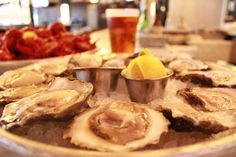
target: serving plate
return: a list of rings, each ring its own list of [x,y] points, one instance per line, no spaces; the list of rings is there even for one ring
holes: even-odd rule
[[[179,147],[165,149],[153,150],[146,150],[130,152],[100,152],[96,151],[62,147],[42,143],[30,140],[16,135],[6,131],[0,128],[0,146],[9,151],[11,151],[26,157],[122,157],[120,156],[127,157],[234,157],[236,153],[236,133],[222,137],[217,139]],[[70,57],[69,55],[64,57]]]
[[[125,152],[101,152],[89,150],[70,148],[63,147],[46,144],[35,141],[30,140],[17,135],[11,133],[0,128],[0,146],[7,150],[18,154],[24,157],[235,157],[236,153],[236,133],[222,137],[217,139],[184,146],[165,149],[147,150],[143,151]]]
[[[131,152],[114,152],[116,153],[108,152],[103,152],[91,151],[76,149],[59,147],[41,143],[29,140],[10,133],[4,130],[0,129],[0,146],[6,149],[6,150],[13,151],[25,157],[73,157],[126,157],[234,157],[236,153],[236,133],[231,135],[226,136],[217,140],[208,141],[186,146],[179,147],[166,149],[156,150],[139,151]]]

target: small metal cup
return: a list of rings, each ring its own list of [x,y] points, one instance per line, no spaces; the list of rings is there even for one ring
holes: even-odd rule
[[[126,77],[122,72],[121,74],[122,76],[125,80],[130,98],[132,101],[142,103],[148,103],[156,99],[163,99],[165,88],[168,81],[169,77],[173,75],[173,73],[171,70],[167,69],[168,76],[152,79],[134,79]]]
[[[90,68],[80,68],[82,67],[74,69],[75,71],[76,77],[84,81],[93,83],[94,89],[94,93],[104,93],[109,96],[109,93],[116,90],[118,82],[118,79],[123,68],[124,67],[108,67]]]

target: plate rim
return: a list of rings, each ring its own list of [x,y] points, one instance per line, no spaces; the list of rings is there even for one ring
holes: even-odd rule
[[[224,150],[228,150],[236,147],[236,133],[222,137],[218,139],[207,141],[201,142],[194,144],[183,146],[171,148],[162,149],[154,150],[136,151],[130,152],[102,152],[90,150],[86,150],[73,148],[69,148],[60,146],[56,146],[35,141],[19,136],[2,129],[0,129],[0,145],[6,149],[12,151],[18,148],[28,149],[38,152],[39,150],[42,154],[47,153],[52,156],[61,154],[62,155],[69,155],[75,157],[80,157],[84,156],[89,157],[99,157],[103,156],[116,157],[122,156],[126,157],[130,156],[135,157],[143,157],[147,156],[164,157],[170,156],[175,157],[179,156],[192,157],[194,153],[194,156],[197,157],[203,155],[210,155],[214,153],[220,152]],[[25,152],[14,151],[21,154]],[[8,145],[11,146],[9,149]]]

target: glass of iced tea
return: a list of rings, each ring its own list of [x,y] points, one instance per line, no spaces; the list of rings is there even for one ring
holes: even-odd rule
[[[139,10],[137,9],[133,9],[129,8],[131,9],[106,9],[107,24],[110,33],[110,37],[112,50],[114,53],[133,53],[135,48],[136,33],[139,15]]]

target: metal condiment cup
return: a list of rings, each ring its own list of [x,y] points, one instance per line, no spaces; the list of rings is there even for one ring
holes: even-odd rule
[[[121,73],[121,75],[125,80],[130,98],[132,101],[142,103],[148,103],[156,99],[162,99],[164,95],[165,88],[169,78],[173,75],[173,71],[169,69],[167,69],[167,76],[162,77],[158,78],[150,79],[135,79],[125,76],[125,74]]]
[[[84,81],[93,83],[94,89],[94,93],[104,93],[107,95],[109,95],[109,93],[116,90],[118,82],[118,79],[122,70],[125,67],[107,67],[89,68],[82,67],[74,69],[75,71],[76,77]]]

